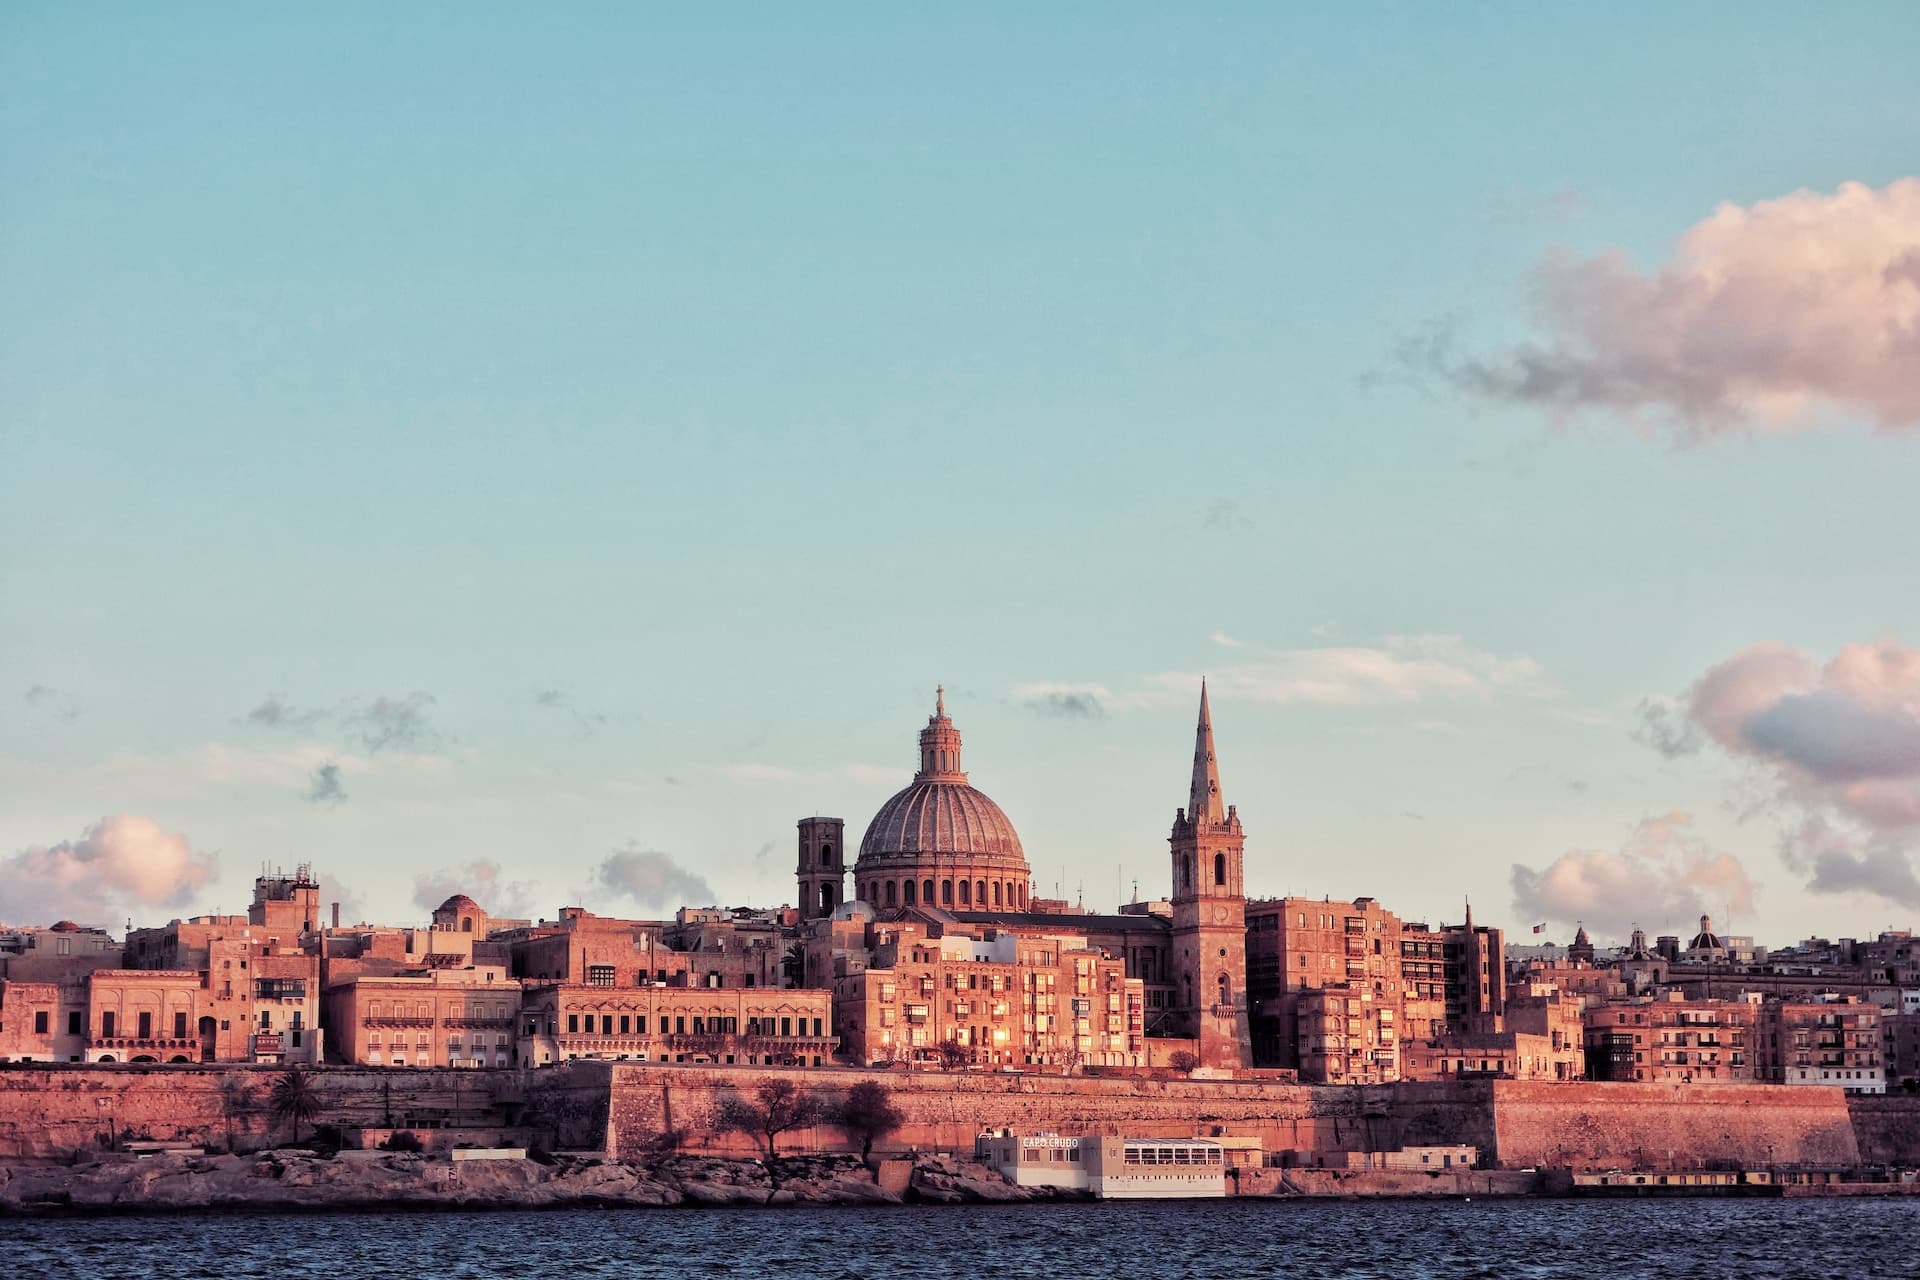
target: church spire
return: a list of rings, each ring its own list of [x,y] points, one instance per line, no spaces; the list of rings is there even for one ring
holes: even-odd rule
[[[1188,819],[1196,825],[1218,825],[1226,820],[1215,753],[1206,683],[1203,679],[1196,735],[1196,745],[1188,811]]]

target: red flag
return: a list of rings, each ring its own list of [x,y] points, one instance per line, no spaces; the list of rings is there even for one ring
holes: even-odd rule
[[[1545,922],[1532,926],[1532,932],[1535,934],[1543,933],[1546,927]]]

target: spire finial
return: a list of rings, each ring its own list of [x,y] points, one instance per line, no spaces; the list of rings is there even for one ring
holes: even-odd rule
[[[936,717],[945,717],[944,698],[944,685],[936,685]]]
[[[1197,825],[1214,825],[1226,821],[1215,754],[1206,686],[1204,678],[1196,730],[1196,744],[1187,818]]]

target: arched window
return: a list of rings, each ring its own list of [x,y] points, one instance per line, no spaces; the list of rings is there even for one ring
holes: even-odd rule
[[[1002,905],[1002,886],[1000,882],[994,882],[992,889],[993,905],[997,908]]]
[[[953,893],[953,881],[949,879],[941,881],[941,890],[942,906],[952,906],[954,902]]]
[[[821,864],[824,866],[831,866],[833,851],[831,845],[823,845],[821,851]]]
[[[974,900],[976,904],[982,907],[986,905],[987,896],[986,881],[976,881]]]
[[[835,894],[834,886],[824,883],[820,888],[820,908],[822,912],[830,913],[836,905],[834,900]]]
[[[467,933],[473,932],[473,917],[461,917],[461,931]]]
[[[962,905],[970,905],[970,883],[966,881],[962,880],[959,885],[959,900]]]
[[[1023,884],[1019,886],[1019,905],[1022,910],[1027,909],[1028,897],[1028,893],[1027,886]]]
[[[1223,887],[1226,883],[1226,861],[1224,853],[1216,853],[1214,860],[1214,885]]]
[[[909,880],[903,883],[902,888],[904,905],[911,906],[916,904],[916,882]]]
[[[896,905],[896,883],[892,881],[888,881],[885,886],[885,905],[891,907]]]
[[[1231,990],[1229,978],[1225,972],[1221,972],[1218,976],[1217,982],[1218,994],[1218,1003],[1223,1007],[1231,1007]]]
[[[922,897],[922,902],[927,905],[935,905],[935,883],[933,879],[929,878],[924,881]]]

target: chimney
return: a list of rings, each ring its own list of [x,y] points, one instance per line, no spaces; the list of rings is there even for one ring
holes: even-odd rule
[[[336,901],[331,904],[331,916],[332,928],[336,930],[340,929],[340,903]]]

